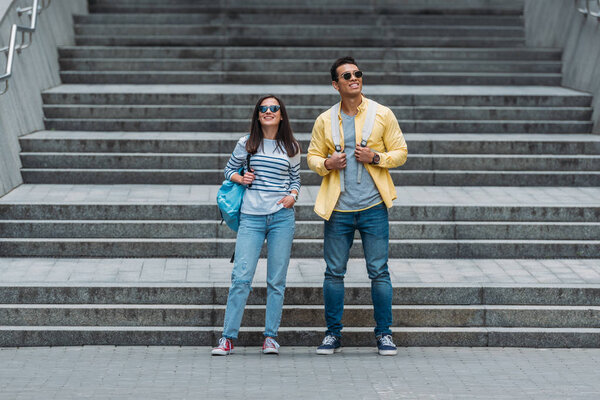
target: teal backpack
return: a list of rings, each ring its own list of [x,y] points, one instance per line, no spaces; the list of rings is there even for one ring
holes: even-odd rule
[[[246,188],[246,186],[235,183],[229,180],[225,180],[218,191],[217,196],[217,203],[222,219],[227,225],[231,229],[236,232],[238,231],[240,218],[240,211],[243,198]],[[248,154],[246,159],[247,169],[250,170],[250,154]],[[237,172],[241,175],[244,175],[244,166]],[[249,188],[252,185],[248,185]]]

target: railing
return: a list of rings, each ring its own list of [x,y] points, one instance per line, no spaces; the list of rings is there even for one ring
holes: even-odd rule
[[[600,0],[575,0],[575,4],[578,11],[587,16],[588,15],[595,17],[600,21]],[[595,3],[596,4],[594,7],[590,5]],[[592,8],[596,8],[593,11]]]
[[[51,0],[41,0],[41,5],[39,5],[40,0],[33,0],[33,3],[31,7],[17,8],[17,12],[19,17],[26,13],[30,18],[30,25],[28,26],[13,24],[11,29],[11,33],[8,46],[0,49],[0,52],[6,54],[7,58],[5,73],[0,76],[0,82],[5,82],[5,86],[3,90],[0,94],[1,95],[8,91],[8,80],[12,75],[12,70],[15,52],[19,53],[23,50],[31,46],[32,42],[32,36],[36,29],[37,23],[37,17],[41,12],[49,7]],[[16,45],[18,32],[21,32],[21,44]],[[26,40],[26,34],[28,34],[28,41]]]

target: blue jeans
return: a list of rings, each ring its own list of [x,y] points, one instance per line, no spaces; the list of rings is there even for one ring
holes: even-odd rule
[[[295,227],[295,217],[293,209],[284,208],[274,213],[267,215],[252,215],[242,213],[236,242],[235,257],[225,315],[223,336],[230,339],[237,339],[242,317],[253,279],[263,243],[267,239],[267,297],[264,336],[276,337],[280,323],[284,296],[286,279]]]
[[[388,212],[386,207],[383,203],[365,210],[354,212],[333,212],[329,220],[324,223],[324,258],[327,266],[323,286],[323,291],[325,306],[325,317],[327,325],[327,335],[341,336],[343,311],[344,307],[344,279],[350,249],[352,245],[356,228],[360,231],[368,275],[371,281],[371,293],[374,310],[374,317],[376,324],[375,335],[392,334],[390,327],[392,323],[392,287],[388,269],[388,247],[389,231]]]

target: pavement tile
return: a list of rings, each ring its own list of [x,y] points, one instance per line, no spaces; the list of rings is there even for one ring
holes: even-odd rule
[[[0,348],[0,399],[79,398],[109,399],[132,398],[157,399],[172,398],[183,399],[210,398],[237,399],[295,399],[318,398],[345,399],[541,399],[594,399],[600,397],[600,382],[597,378],[597,371],[600,366],[600,349],[456,348],[400,348],[397,357],[379,357],[373,348],[346,348],[334,356],[316,356],[313,347],[282,347],[279,357],[261,355],[258,347],[239,347],[234,355],[227,357],[210,357],[208,347],[133,347],[85,346],[70,348],[61,347],[43,348]]]

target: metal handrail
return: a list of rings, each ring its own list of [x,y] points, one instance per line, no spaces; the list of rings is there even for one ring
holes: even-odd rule
[[[595,17],[600,21],[600,0],[580,0],[575,0],[575,4],[578,11],[585,15],[589,15]],[[592,11],[590,6],[590,2],[595,2],[593,1],[597,2],[598,6],[598,12],[594,12]],[[582,2],[583,1],[583,2],[585,6],[584,8],[581,6]]]
[[[12,75],[12,70],[15,51],[19,53],[23,50],[31,46],[32,42],[32,36],[36,29],[37,23],[37,17],[41,12],[49,7],[51,0],[41,0],[41,6],[39,5],[40,0],[33,0],[33,3],[31,7],[19,8],[16,10],[19,17],[26,13],[30,18],[30,25],[28,26],[13,24],[11,29],[11,33],[8,46],[0,49],[0,53],[6,54],[7,58],[5,73],[0,76],[0,82],[5,81],[5,88],[0,94],[1,95],[8,91],[8,80]],[[17,36],[20,31],[22,33],[21,42],[19,45],[16,44]],[[26,40],[26,34],[28,34],[29,41]]]

